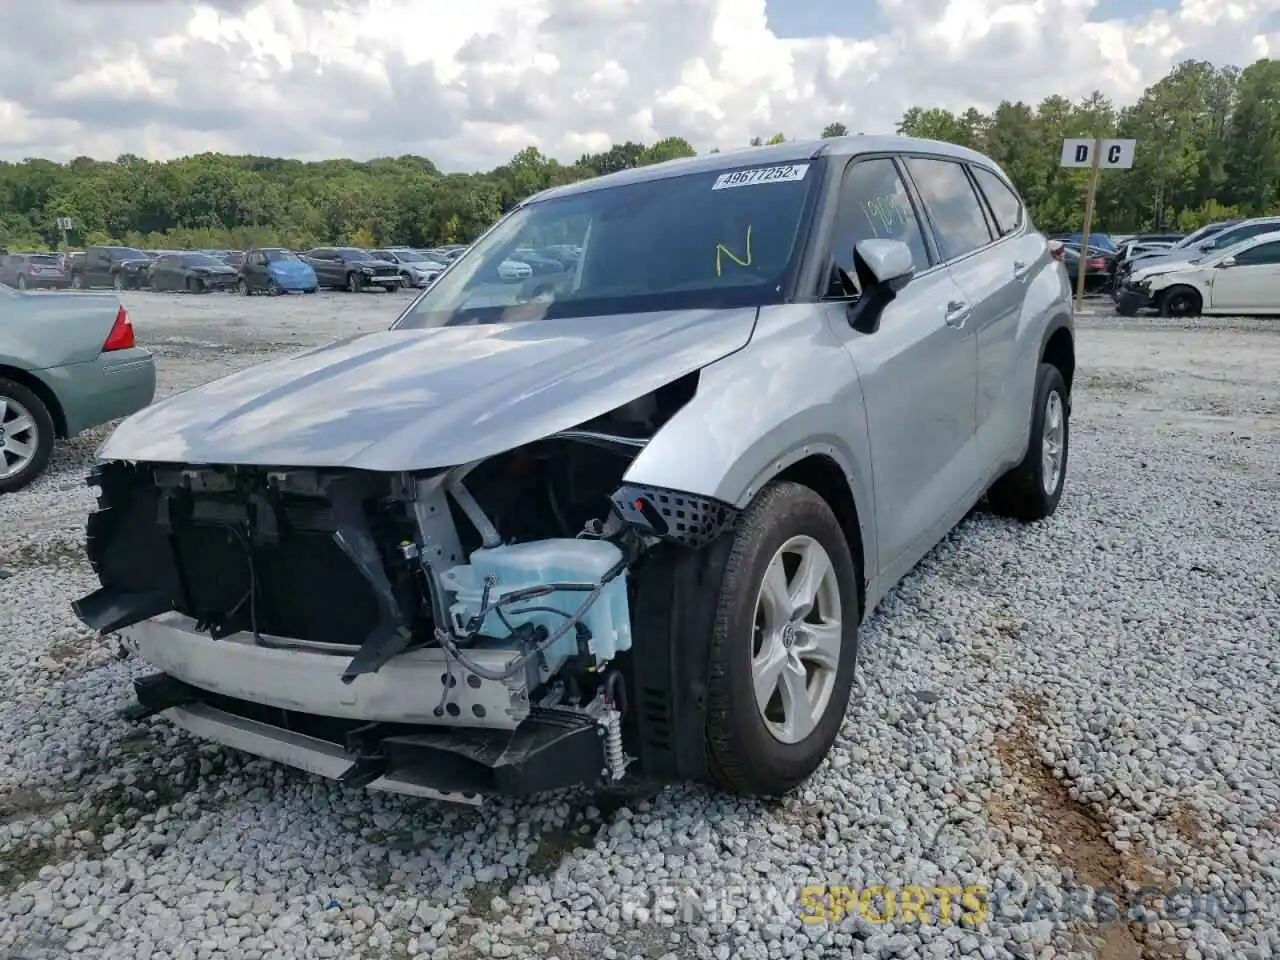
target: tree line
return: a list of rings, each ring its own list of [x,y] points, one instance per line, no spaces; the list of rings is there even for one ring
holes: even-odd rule
[[[0,244],[11,249],[44,249],[60,243],[57,217],[74,219],[73,245],[114,242],[157,248],[241,248],[253,244],[281,244],[303,248],[324,243],[437,245],[471,240],[517,202],[540,189],[696,153],[686,139],[670,138],[648,145],[628,141],[566,165],[530,146],[490,172],[444,174],[428,159],[411,155],[360,162],[338,159],[317,162],[209,153],[157,163],[127,153],[110,162],[81,157],[64,164],[38,158],[0,165]],[[1135,104],[1119,107],[1099,92],[1077,102],[1053,95],[1038,103],[1002,102],[991,113],[912,107],[901,118],[896,132],[958,143],[980,150],[1000,163],[1023,194],[1036,225],[1047,232],[1080,227],[1087,171],[1059,168],[1061,140],[1070,137],[1126,137],[1138,140],[1133,170],[1103,172],[1098,189],[1095,230],[1193,229],[1215,219],[1275,212],[1280,188],[1280,61],[1260,60],[1243,70],[1189,59],[1147,89]],[[832,121],[820,135],[834,138],[851,132],[845,121]],[[785,133],[753,138],[751,144],[784,142]]]

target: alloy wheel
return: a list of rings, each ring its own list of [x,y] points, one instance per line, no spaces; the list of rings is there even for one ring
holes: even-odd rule
[[[36,422],[30,411],[14,399],[0,395],[0,479],[7,479],[16,476],[26,469],[35,457],[39,446]]]
[[[756,602],[752,657],[752,676],[757,705],[769,733],[783,744],[800,743],[814,731],[828,707],[835,684],[843,640],[841,600],[835,568],[823,545],[808,535],[798,535],[783,543],[766,568]]]
[[[1042,433],[1042,482],[1045,493],[1052,496],[1059,485],[1063,462],[1065,423],[1065,411],[1061,395],[1058,390],[1052,388],[1047,397]]]

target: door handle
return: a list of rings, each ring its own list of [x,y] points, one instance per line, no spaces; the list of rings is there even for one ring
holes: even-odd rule
[[[949,326],[957,329],[962,328],[972,312],[971,307],[966,301],[952,301],[947,304],[945,319],[945,323]]]
[[[1024,279],[1027,275],[1029,271],[1029,266],[1025,263],[1021,261],[1015,261],[1013,264],[1013,272],[1015,279],[1020,280]]]

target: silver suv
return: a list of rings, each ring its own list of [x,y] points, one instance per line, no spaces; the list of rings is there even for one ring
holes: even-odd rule
[[[1074,349],[1068,280],[999,166],[970,149],[901,137],[853,137],[680,160],[553,189],[525,201],[486,232],[387,329],[240,373],[155,404],[122,424],[99,453],[100,510],[89,518],[88,552],[103,586],[75,605],[84,623],[111,633],[157,671],[135,682],[138,717],[160,712],[197,735],[369,788],[464,800],[569,786],[706,778],[740,794],[782,794],[817,770],[837,736],[852,691],[860,620],[984,495],[996,511],[1030,522],[1054,513],[1064,486]],[[580,251],[538,295],[501,270],[513,250],[559,245]]]

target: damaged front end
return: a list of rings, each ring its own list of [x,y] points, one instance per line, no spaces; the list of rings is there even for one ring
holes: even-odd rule
[[[668,628],[680,601],[673,596],[673,568],[732,525],[736,512],[727,505],[673,491],[631,488],[623,481],[627,468],[658,427],[693,394],[695,374],[587,424],[475,463],[419,474],[342,469],[110,462],[96,468],[89,482],[99,488],[99,509],[88,520],[87,551],[102,586],[73,605],[82,622],[104,633],[119,633],[123,646],[159,670],[136,681],[135,718],[162,713],[194,734],[335,779],[380,790],[473,802],[485,794],[525,795],[572,785],[603,784],[646,772],[687,774],[679,706],[699,699],[681,678],[675,641]]]

